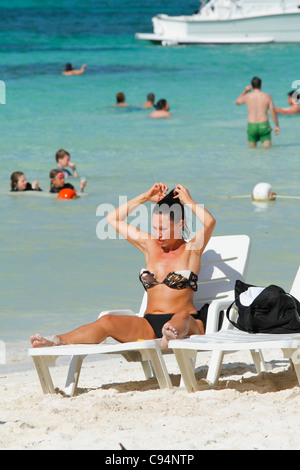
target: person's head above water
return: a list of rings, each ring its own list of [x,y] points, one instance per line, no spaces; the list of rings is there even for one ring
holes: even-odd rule
[[[293,90],[288,93],[288,101],[290,105],[297,104],[299,105],[300,98],[300,94],[297,90]]]
[[[169,109],[169,105],[166,99],[161,99],[157,102],[156,106],[156,110],[164,110],[168,111]]]
[[[150,102],[154,104],[155,99],[155,95],[153,93],[149,93],[148,95],[147,93],[147,100]]]
[[[168,241],[174,242],[174,240],[183,240],[183,235],[188,236],[188,231],[185,222],[185,213],[184,206],[176,195],[174,188],[167,195],[157,202],[152,213],[152,220],[153,234],[154,236],[162,246],[168,245]]]
[[[26,189],[27,185],[27,181],[25,176],[23,172],[17,171],[11,174],[11,191],[23,191]]]
[[[57,151],[55,157],[57,163],[64,167],[67,166],[68,166],[70,159],[70,153],[68,152],[64,149],[61,149]]]
[[[52,185],[56,188],[63,188],[63,187],[65,183],[64,178],[64,174],[61,170],[57,169],[52,169],[49,174],[50,180],[50,190],[52,186]]]
[[[116,102],[119,103],[125,103],[125,94],[122,92],[120,92],[116,94]]]
[[[252,88],[255,89],[261,89],[262,84],[262,80],[260,78],[256,77],[254,77],[251,82]]]

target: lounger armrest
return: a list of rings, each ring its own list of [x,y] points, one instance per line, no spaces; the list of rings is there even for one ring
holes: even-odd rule
[[[234,302],[234,298],[232,297],[233,298],[229,298],[217,300],[212,302],[209,307],[208,312],[207,322],[206,329],[206,334],[217,332],[218,330],[219,323],[220,313],[222,310],[227,310],[228,307]],[[227,321],[229,324],[228,320]]]
[[[125,315],[136,316],[138,315],[131,310],[129,309],[120,309],[118,310],[113,310],[103,311],[99,314],[98,319],[105,315]]]

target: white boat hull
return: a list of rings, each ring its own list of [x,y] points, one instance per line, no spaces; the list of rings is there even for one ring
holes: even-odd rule
[[[245,18],[222,20],[205,20],[198,15],[175,17],[170,17],[166,15],[159,15],[153,19],[154,30],[154,34],[147,34],[137,33],[135,38],[165,45],[172,44],[204,44],[269,43],[273,42],[278,43],[300,43],[300,9],[297,13],[274,14],[263,16],[254,16]]]

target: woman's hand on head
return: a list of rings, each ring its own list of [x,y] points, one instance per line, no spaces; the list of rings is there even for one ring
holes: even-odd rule
[[[182,204],[188,204],[192,202],[192,199],[189,192],[185,187],[180,184],[178,184],[174,190],[175,195],[174,198],[178,198]]]
[[[147,200],[156,203],[165,197],[168,190],[168,186],[162,183],[156,183],[147,191],[146,196],[147,194]]]

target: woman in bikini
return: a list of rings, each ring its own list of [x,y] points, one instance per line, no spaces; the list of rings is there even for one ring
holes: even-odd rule
[[[167,347],[170,339],[175,339],[194,334],[205,334],[204,324],[194,306],[193,299],[194,293],[197,289],[197,281],[201,265],[201,256],[212,234],[215,224],[215,220],[209,212],[191,198],[189,191],[180,184],[167,195],[168,187],[162,183],[156,183],[146,192],[129,201],[107,215],[108,223],[121,235],[137,248],[144,253],[146,266],[140,273],[140,279],[148,294],[146,311],[144,317],[106,315],[94,322],[80,327],[68,333],[45,338],[37,334],[31,337],[32,347],[38,347],[71,344],[91,344],[100,343],[109,336],[120,342],[128,342],[140,339],[150,339],[161,338],[162,347]],[[147,202],[155,202],[152,218],[153,234],[151,235],[127,223],[126,218],[140,205]],[[202,227],[196,234],[193,239],[187,242],[183,237],[183,232],[185,227],[184,216],[184,205],[188,206],[201,223]]]

